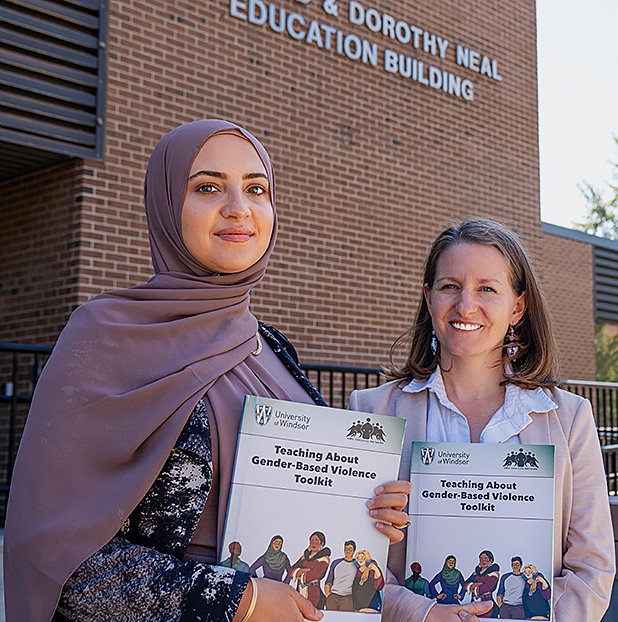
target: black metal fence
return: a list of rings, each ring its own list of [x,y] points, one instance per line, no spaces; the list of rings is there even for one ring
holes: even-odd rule
[[[334,366],[315,364],[301,364],[301,369],[331,407],[347,408],[350,394],[353,390],[376,387],[387,381],[379,368],[373,368]]]
[[[608,445],[602,446],[602,451],[605,470],[609,495],[618,495],[617,469],[618,455],[618,444],[614,444],[612,445]]]
[[[44,364],[51,353],[53,347],[15,344],[0,344],[0,522],[4,514],[15,457],[25,422],[33,391]],[[589,399],[592,404],[603,454],[609,495],[618,495],[618,383],[564,381],[562,387]],[[378,368],[348,367],[304,363],[301,367],[329,405],[341,408],[347,408],[350,393],[354,390],[379,386],[387,380]]]
[[[618,468],[618,383],[609,383],[578,381],[567,381],[562,384],[563,388],[589,399],[592,405],[602,450],[608,489],[610,495],[618,495],[618,481],[617,476]]]
[[[614,383],[579,381],[566,381],[561,384],[561,387],[586,398],[591,402],[595,416],[600,442],[602,446],[610,445],[618,443],[618,383]]]
[[[25,423],[33,391],[44,364],[51,353],[53,347],[15,344],[0,344],[0,524],[4,521],[5,508],[11,481],[13,467],[17,450]]]

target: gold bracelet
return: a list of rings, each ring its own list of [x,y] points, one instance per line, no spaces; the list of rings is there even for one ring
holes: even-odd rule
[[[257,600],[258,593],[257,582],[250,576],[250,580],[252,587],[252,595],[250,603],[248,608],[246,612],[241,621],[242,622],[247,622],[252,614],[255,608]]]

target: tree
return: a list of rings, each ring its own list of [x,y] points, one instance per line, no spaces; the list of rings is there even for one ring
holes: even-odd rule
[[[618,382],[618,335],[614,336],[607,336],[604,324],[595,324],[595,351],[596,373],[596,380],[604,382]]]
[[[589,182],[585,181],[579,187],[588,202],[589,210],[583,223],[575,224],[575,228],[597,235],[611,239],[618,240],[618,185],[607,183],[613,195],[609,200],[605,200],[601,192],[594,187]],[[604,324],[595,324],[595,346],[596,380],[607,382],[618,382],[618,335],[610,336]],[[613,163],[614,168],[613,176],[618,182],[618,163]],[[614,141],[618,148],[618,137],[614,136]]]
[[[607,183],[613,195],[608,201],[604,199],[602,193],[594,187],[588,182],[584,180],[583,185],[578,186],[585,197],[589,205],[589,211],[583,223],[576,223],[574,228],[585,231],[589,233],[612,239],[618,239],[618,185]],[[618,182],[618,163],[614,162],[613,178]],[[614,141],[618,148],[618,137],[613,136]]]

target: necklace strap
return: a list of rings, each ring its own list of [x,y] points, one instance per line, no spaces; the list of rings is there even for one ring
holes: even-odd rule
[[[257,345],[256,349],[251,351],[252,355],[256,356],[260,354],[262,350],[262,343],[261,338],[259,332],[257,332],[256,335],[257,341]]]

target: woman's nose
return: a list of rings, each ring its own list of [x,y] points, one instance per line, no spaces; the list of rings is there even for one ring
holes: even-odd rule
[[[244,195],[241,189],[236,189],[229,193],[222,211],[223,215],[227,217],[241,219],[247,218],[251,213],[251,211]]]
[[[477,305],[473,295],[470,291],[464,288],[461,291],[456,307],[457,311],[460,315],[465,316],[470,314],[476,311]]]

